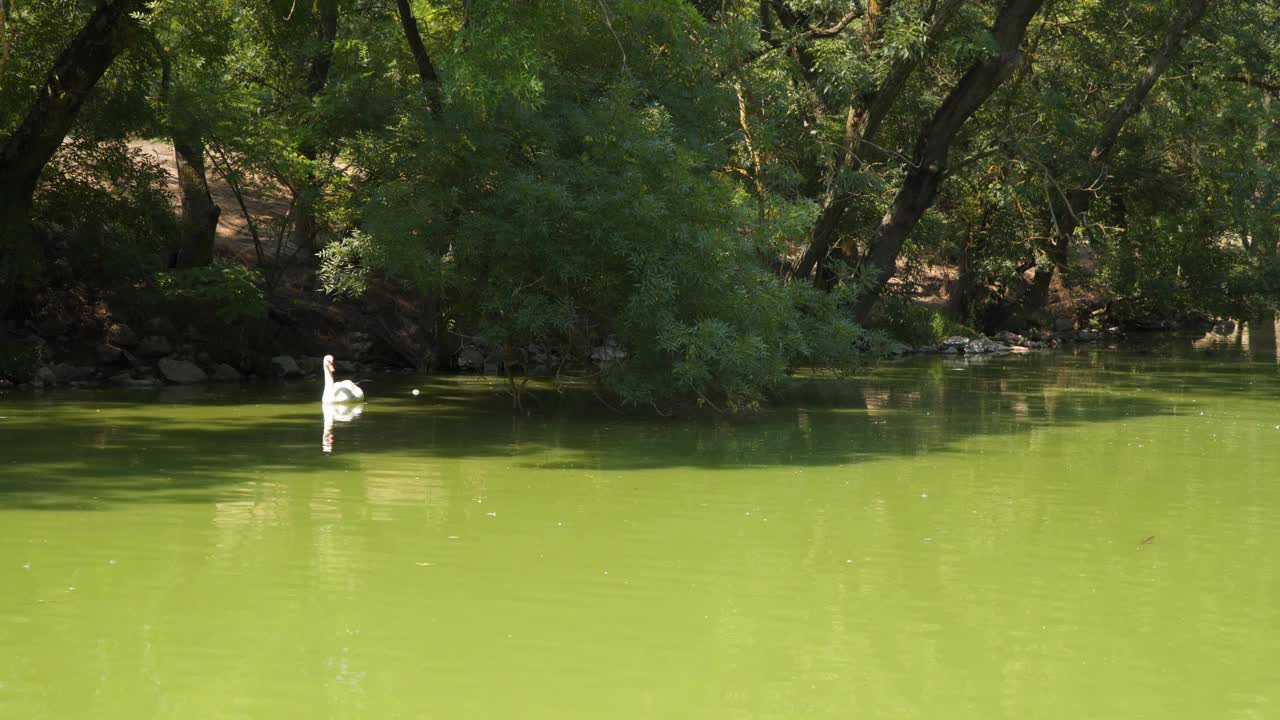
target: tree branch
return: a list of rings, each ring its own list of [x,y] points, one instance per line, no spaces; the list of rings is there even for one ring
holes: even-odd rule
[[[855,8],[838,21],[836,24],[828,28],[816,29],[810,30],[807,34],[809,38],[819,39],[833,37],[837,35],[847,27],[849,23],[863,15],[866,10],[858,3]]]
[[[1234,75],[1223,78],[1228,81],[1243,84],[1249,87],[1256,88],[1275,97],[1280,98],[1280,83],[1273,83],[1242,75]]]
[[[423,43],[416,19],[414,18],[409,0],[397,0],[397,8],[399,17],[407,43],[416,63],[422,85],[427,94],[428,104],[433,114],[438,115],[441,111],[440,80]]]
[[[950,146],[965,123],[1010,75],[1023,58],[1022,47],[1028,25],[1045,0],[1006,0],[992,28],[996,51],[973,64],[942,101],[919,136],[914,154],[914,165],[908,169],[900,188],[869,244],[864,265],[872,274],[869,286],[855,306],[854,315],[860,324],[867,321],[889,279],[895,274],[898,256],[903,244],[924,212],[931,206],[945,177]]]
[[[750,64],[777,50],[788,51],[812,39],[828,39],[839,36],[852,21],[865,15],[865,7],[855,1],[853,9],[833,25],[827,28],[809,28],[789,36],[785,36],[780,40],[769,19],[768,0],[763,0],[761,4],[762,22],[760,39],[765,45],[749,52],[731,67],[721,69],[714,73],[715,79],[723,79],[735,70]],[[786,10],[780,2],[775,2],[774,12],[788,29],[792,29],[794,25],[804,22],[803,16],[787,11],[785,16],[779,13],[779,9]]]

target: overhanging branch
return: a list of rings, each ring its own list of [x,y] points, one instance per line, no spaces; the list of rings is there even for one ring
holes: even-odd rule
[[[816,39],[833,37],[837,35],[842,31],[855,19],[860,17],[865,13],[864,8],[859,4],[834,25],[828,28],[822,29],[812,29],[807,33],[808,37]]]
[[[732,67],[719,69],[713,76],[717,79],[723,79],[735,70],[750,64],[775,51],[788,51],[813,39],[829,39],[839,36],[852,22],[865,14],[865,9],[861,3],[855,2],[853,8],[832,26],[825,28],[808,28],[802,31],[790,34],[778,39],[775,30],[762,30],[762,38],[767,44],[752,51],[743,56]],[[791,19],[798,22],[798,16],[788,15]]]

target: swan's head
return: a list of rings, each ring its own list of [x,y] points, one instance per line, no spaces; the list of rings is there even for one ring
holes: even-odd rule
[[[335,370],[334,359],[333,355],[325,355],[323,358],[323,366],[326,371],[332,372]]]

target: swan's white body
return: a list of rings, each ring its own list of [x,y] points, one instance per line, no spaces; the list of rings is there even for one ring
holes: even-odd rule
[[[364,394],[359,386],[349,380],[335,382],[333,377],[334,363],[333,355],[326,355],[323,359],[323,367],[325,383],[321,403],[328,404],[353,403],[364,401]]]

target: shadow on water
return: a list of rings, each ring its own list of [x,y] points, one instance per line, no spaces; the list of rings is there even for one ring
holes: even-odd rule
[[[371,472],[383,462],[418,467],[445,460],[507,457],[517,468],[579,470],[715,469],[778,466],[835,467],[886,458],[962,451],[965,441],[978,436],[1026,434],[1038,430],[1185,413],[1192,396],[1269,393],[1280,397],[1275,367],[1241,361],[1207,362],[1200,357],[1151,357],[1119,352],[1094,351],[964,362],[933,358],[888,364],[851,381],[816,379],[799,382],[777,406],[754,415],[737,417],[700,414],[678,418],[615,415],[604,410],[585,391],[543,392],[532,416],[516,415],[493,383],[454,379],[389,377],[380,379],[363,415],[328,423],[307,387],[271,389],[266,395],[243,389],[166,392],[143,397],[102,391],[66,395],[54,400],[0,403],[0,489],[0,508],[91,510],[129,503],[215,502],[259,482],[294,481],[300,476]],[[423,390],[420,398],[408,395],[413,382]]]

